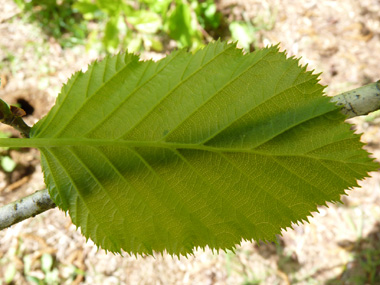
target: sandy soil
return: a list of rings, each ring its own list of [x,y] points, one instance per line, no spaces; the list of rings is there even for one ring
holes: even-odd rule
[[[258,247],[255,243],[243,242],[234,253],[213,254],[209,251],[197,251],[193,257],[179,259],[168,256],[144,257],[114,256],[96,248],[90,240],[86,242],[62,211],[55,209],[0,232],[0,278],[15,269],[14,284],[29,284],[28,276],[47,279],[47,275],[41,268],[41,255],[48,254],[54,258],[53,268],[49,274],[57,274],[61,284],[322,284],[361,284],[380,283],[380,239],[379,232],[380,210],[379,173],[373,173],[373,177],[361,182],[362,188],[351,191],[342,199],[344,204],[321,207],[308,224],[297,225],[283,233],[278,245],[270,244]],[[280,43],[281,49],[287,50],[289,55],[302,56],[301,62],[321,73],[321,83],[329,86],[325,91],[331,95],[380,79],[380,2],[373,0],[321,0],[317,1],[285,0],[250,1],[222,0],[218,5],[229,18],[238,19],[244,15],[270,28],[256,32],[257,46]],[[73,72],[82,68],[96,58],[97,54],[86,54],[81,47],[63,51],[54,40],[44,41],[38,28],[25,22],[17,17],[18,10],[11,0],[0,0],[0,74],[3,83],[0,89],[0,97],[11,103],[26,100],[31,106],[27,122],[32,125],[49,110],[61,86]],[[0,173],[0,205],[44,187],[37,151],[13,152],[9,153],[18,164],[16,174]],[[376,158],[380,159],[379,145],[380,141],[379,119],[356,118],[352,120],[358,132],[364,132],[362,139]],[[12,131],[2,125],[0,131]],[[272,17],[274,26],[269,25]]]

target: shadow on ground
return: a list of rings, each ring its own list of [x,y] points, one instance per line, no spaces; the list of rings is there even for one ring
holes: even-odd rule
[[[366,236],[355,241],[342,241],[338,244],[343,248],[352,253],[353,257],[352,261],[347,263],[343,272],[334,278],[327,281],[326,284],[380,284],[380,222],[377,222],[370,233]]]

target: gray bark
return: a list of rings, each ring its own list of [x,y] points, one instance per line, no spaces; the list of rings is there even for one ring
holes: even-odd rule
[[[39,190],[32,194],[21,199],[1,207],[0,208],[0,230],[1,230],[24,220],[35,216],[56,206],[50,197],[47,189]]]
[[[380,109],[380,79],[379,81],[348,91],[332,97],[331,101],[342,107],[341,111],[350,118],[358,116],[365,115],[376,110]]]

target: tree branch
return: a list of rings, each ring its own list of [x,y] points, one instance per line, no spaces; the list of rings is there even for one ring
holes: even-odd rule
[[[340,94],[332,97],[331,102],[335,102],[337,106],[342,106],[341,111],[350,118],[358,116],[365,115],[369,113],[380,109],[380,79],[377,82],[366,85]]]
[[[28,218],[33,217],[56,206],[50,197],[47,189],[39,190],[32,194],[21,199],[1,207],[0,208],[0,230],[20,222]]]
[[[48,190],[40,190],[31,195],[28,196],[4,206],[0,207],[0,230],[8,227],[28,218],[33,217],[56,206],[49,196]],[[337,103],[335,104],[341,107],[341,111],[350,118],[367,114],[380,109],[380,80],[378,81],[361,87],[332,97],[331,102]],[[8,123],[17,129],[20,130],[25,137],[29,137],[29,133],[30,127],[23,123],[20,115],[19,110],[11,110],[7,104],[0,99],[0,122]]]

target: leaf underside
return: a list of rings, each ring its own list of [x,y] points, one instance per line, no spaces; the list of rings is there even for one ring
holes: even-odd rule
[[[323,93],[323,88],[318,82],[318,76],[306,71],[295,58],[288,58],[275,47],[265,48],[250,54],[244,54],[233,44],[215,42],[193,54],[182,50],[177,51],[158,62],[140,60],[135,54],[119,54],[91,64],[85,73],[77,72],[63,88],[50,112],[32,128],[30,140],[43,141],[45,145],[40,147],[45,181],[54,202],[64,211],[68,211],[74,224],[81,228],[82,233],[104,249],[114,252],[126,251],[131,254],[151,254],[155,251],[179,255],[191,254],[196,247],[218,249],[232,249],[243,240],[272,240],[285,228],[307,219],[311,212],[328,201],[338,201],[349,187],[357,186],[357,181],[378,167],[364,150],[358,136],[350,132],[350,125],[343,122],[345,118]]]

